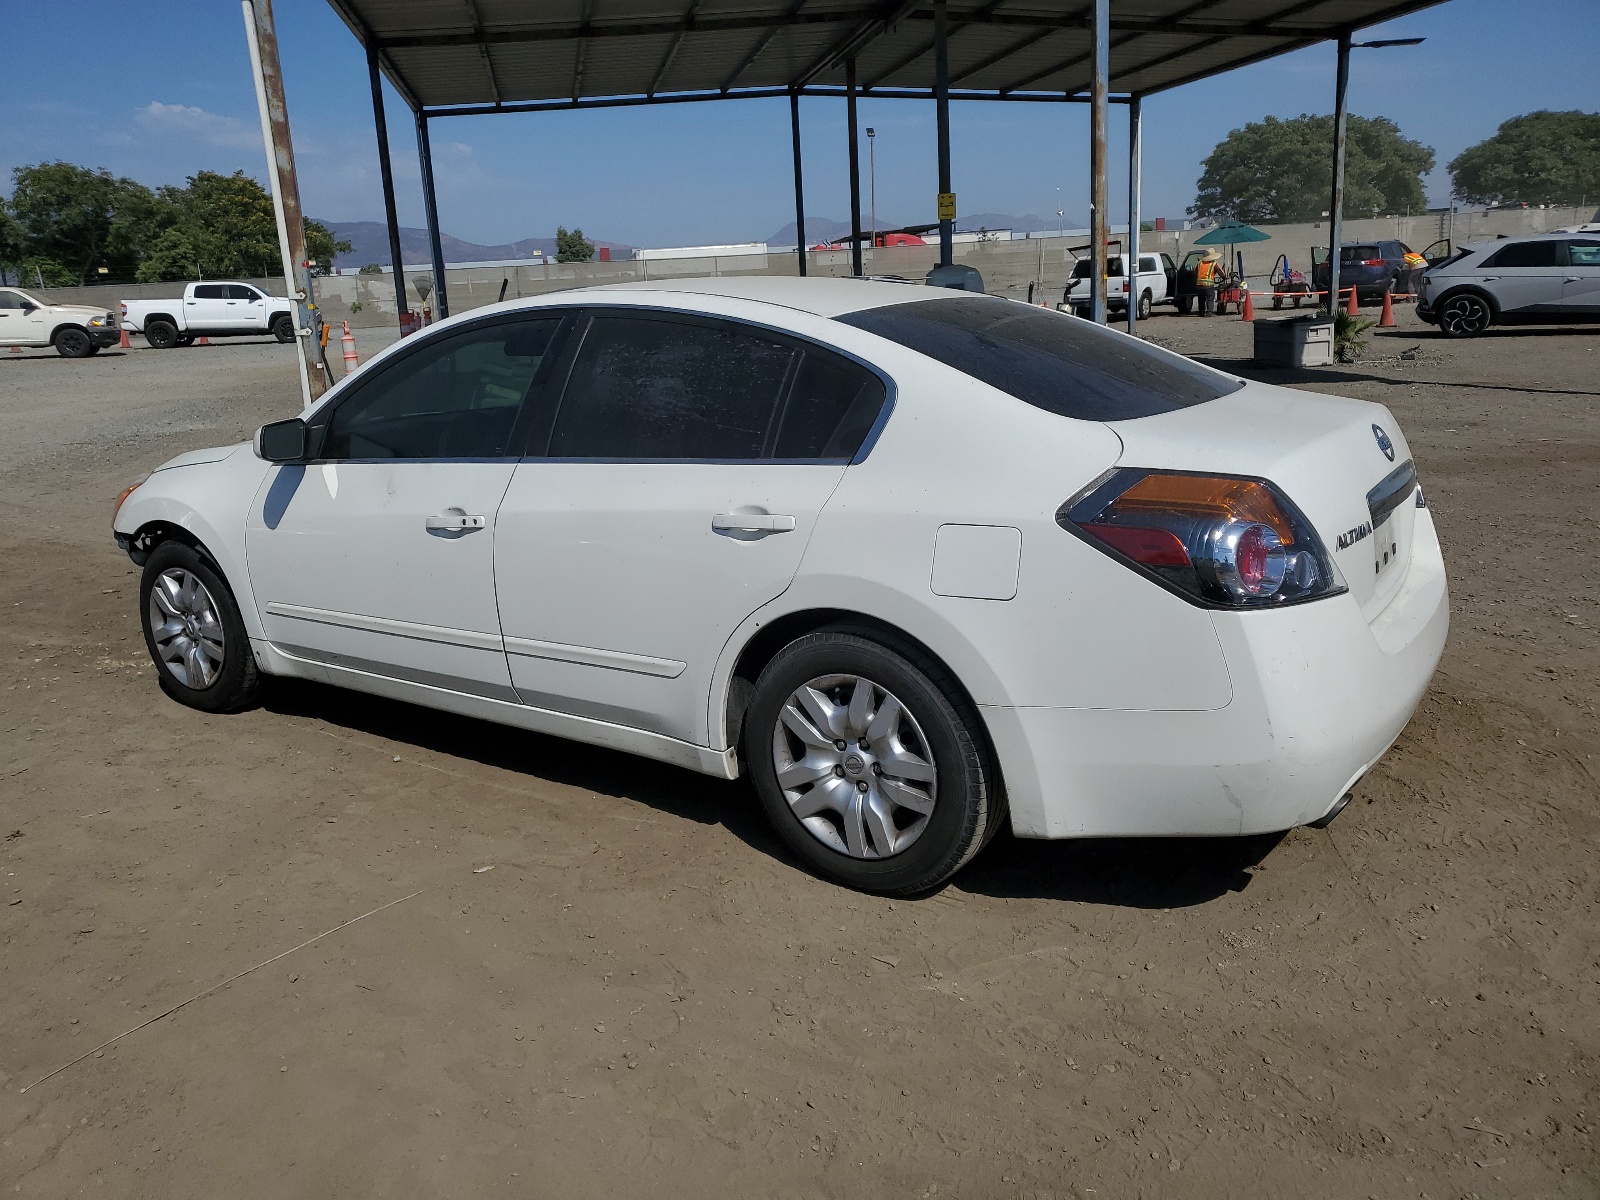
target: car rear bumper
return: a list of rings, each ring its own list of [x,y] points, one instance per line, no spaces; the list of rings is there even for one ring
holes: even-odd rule
[[[1213,614],[1233,685],[1233,700],[1224,708],[1207,711],[1151,711],[986,707],[984,711],[1010,796],[1014,830],[1021,836],[1049,838],[1156,835],[1233,835],[1285,830],[1323,818],[1398,738],[1429,684],[1448,631],[1448,592],[1442,556],[1429,513],[1419,511],[1409,572],[1399,592],[1370,624],[1350,594],[1270,612]]]

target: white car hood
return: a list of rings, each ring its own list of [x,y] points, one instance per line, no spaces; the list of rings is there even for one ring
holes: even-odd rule
[[[175,457],[155,468],[154,472],[221,461],[241,450],[249,450],[250,443],[240,443],[232,445],[193,450]]]

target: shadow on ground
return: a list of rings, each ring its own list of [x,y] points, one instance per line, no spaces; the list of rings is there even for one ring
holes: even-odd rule
[[[641,803],[665,815],[705,825],[721,825],[752,849],[783,861],[797,871],[808,869],[774,836],[746,780],[724,781],[631,755],[306,681],[273,679],[264,698],[264,707],[275,713],[306,718],[498,769]],[[1013,838],[1006,830],[949,885],[965,892],[996,897],[1046,899],[1144,909],[1193,907],[1248,886],[1251,869],[1267,856],[1283,835],[1240,838],[1169,838],[1044,841]]]

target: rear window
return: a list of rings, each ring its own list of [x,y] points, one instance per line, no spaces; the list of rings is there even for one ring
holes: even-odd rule
[[[1244,384],[1179,356],[1082,319],[995,297],[971,296],[900,304],[844,314],[838,320],[925,355],[1045,411],[1081,420],[1118,421],[1160,414],[1203,403],[1238,390]]]
[[[1089,278],[1091,266],[1089,258],[1078,259],[1075,265],[1072,278],[1077,279]],[[1121,277],[1123,270],[1122,260],[1120,256],[1112,256],[1107,260],[1106,269],[1107,275],[1111,277]]]
[[[1376,245],[1341,246],[1340,258],[1341,264],[1380,258],[1383,256]]]

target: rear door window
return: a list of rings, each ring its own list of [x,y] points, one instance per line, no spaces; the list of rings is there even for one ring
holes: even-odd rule
[[[193,294],[194,299],[214,299],[219,300],[228,298],[228,289],[227,285],[200,284],[195,286]]]
[[[859,364],[818,349],[807,348],[783,404],[772,455],[780,460],[852,460],[875,423],[886,401],[886,388],[879,377]]]
[[[1555,267],[1559,264],[1558,253],[1561,243],[1557,240],[1514,242],[1498,249],[1481,264],[1482,269],[1499,268]]]
[[[1227,395],[1244,386],[1242,381],[1091,322],[997,297],[971,296],[906,303],[845,314],[836,319],[925,355],[1045,411],[1082,420],[1117,421],[1170,412]]]
[[[1600,238],[1590,240],[1575,240],[1567,242],[1568,264],[1575,267],[1580,266],[1591,267],[1600,266]]]
[[[552,429],[548,453],[553,458],[648,460],[752,460],[763,458],[778,406],[798,354],[792,346],[732,323],[649,313],[595,314],[579,350]]]

